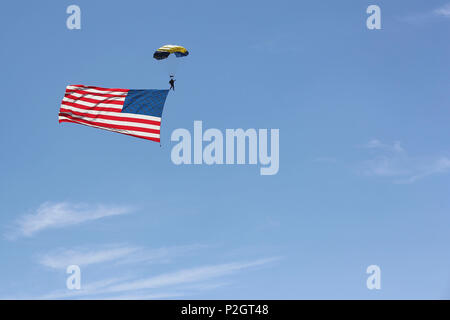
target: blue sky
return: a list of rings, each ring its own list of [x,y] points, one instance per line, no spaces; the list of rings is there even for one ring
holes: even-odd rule
[[[446,1],[228,1],[224,2],[206,1],[73,1],[6,2],[0,12],[0,80],[2,92],[0,183],[0,227],[0,298],[275,299],[369,299],[450,298],[450,196],[450,151],[449,138],[450,104],[449,59],[450,3]],[[168,75],[152,57],[153,50],[166,43],[182,44],[191,52],[178,69],[176,93],[170,93],[163,112],[162,147],[153,142],[73,124],[57,124],[58,111],[66,85],[77,84],[136,89],[167,88]],[[192,131],[194,120],[203,120],[203,128],[276,128],[280,130],[280,171],[274,176],[261,176],[256,165],[174,165],[170,158],[172,131],[182,127]],[[81,267],[82,291],[71,291],[66,288],[66,265],[77,264]],[[382,30],[366,29],[366,8],[373,3],[381,6]],[[81,6],[81,30],[66,29],[66,8],[73,3]],[[366,268],[373,263],[381,267],[381,290],[366,289]]]

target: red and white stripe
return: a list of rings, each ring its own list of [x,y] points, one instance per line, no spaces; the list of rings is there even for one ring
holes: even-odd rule
[[[65,95],[62,101],[59,116],[59,122],[71,122],[121,133],[158,142],[160,142],[160,130],[161,118],[141,114],[123,113],[121,111],[129,89],[116,89],[79,85],[68,85],[66,89]]]

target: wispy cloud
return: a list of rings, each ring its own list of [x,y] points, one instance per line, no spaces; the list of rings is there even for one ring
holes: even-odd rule
[[[383,143],[377,139],[371,139],[365,146],[366,148],[371,149],[379,149],[395,153],[401,153],[405,151],[401,145],[400,141],[396,141],[391,145]]]
[[[42,204],[34,213],[24,215],[18,219],[13,227],[13,231],[5,235],[11,239],[21,236],[30,237],[43,230],[51,228],[57,228],[75,225],[88,221],[95,220],[106,217],[131,213],[132,208],[128,207],[118,206],[93,205],[79,204],[74,204],[65,202],[57,203],[47,203]]]
[[[431,175],[440,174],[446,173],[450,171],[450,159],[445,157],[441,157],[441,158],[434,160],[432,163],[428,164],[407,178],[396,181],[399,183],[412,183],[418,180]]]
[[[445,173],[450,171],[450,159],[444,156],[434,157],[418,157],[410,156],[402,146],[400,142],[395,142],[392,144],[385,144],[375,138],[363,146],[372,152],[372,158],[363,162],[361,170],[363,174],[370,176],[388,177],[393,178],[395,183],[412,183],[418,180],[426,177],[432,175]]]
[[[71,265],[76,265],[83,267],[94,264],[109,262],[114,262],[118,264],[133,263],[166,263],[171,261],[175,258],[189,253],[193,251],[207,247],[204,245],[192,245],[165,247],[154,249],[147,249],[133,246],[109,244],[95,249],[82,247],[71,249],[59,249],[47,254],[39,255],[37,260],[41,265],[55,269],[64,269]]]
[[[97,299],[107,298],[110,299],[157,299],[188,295],[186,284],[190,284],[192,290],[206,290],[227,284],[226,282],[216,283],[208,283],[208,281],[226,276],[230,276],[243,270],[263,266],[280,259],[277,257],[273,257],[258,260],[203,266],[186,269],[182,269],[174,272],[161,274],[156,276],[137,279],[118,278],[108,279],[85,285],[82,284],[81,290],[65,291],[58,291],[39,297],[39,299],[51,299],[74,298],[83,297],[84,300],[90,298]]]
[[[164,274],[149,278],[139,279],[139,280],[113,286],[108,289],[111,292],[132,291],[146,289],[151,289],[188,283],[199,282],[231,274],[240,271],[240,270],[263,265],[276,260],[276,258],[269,258],[246,262],[239,262],[209,266],[205,266],[188,269],[184,269],[176,272]]]
[[[448,3],[440,7],[422,12],[419,12],[411,13],[401,17],[400,19],[406,22],[417,24],[415,23],[423,23],[435,18],[438,17],[450,18],[450,3]]]
[[[77,265],[81,267],[100,263],[109,262],[123,258],[139,250],[137,247],[117,246],[109,247],[111,246],[97,250],[75,249],[60,249],[53,253],[40,256],[38,260],[40,264],[50,268],[59,269],[64,269],[71,265]]]
[[[439,16],[443,16],[449,18],[450,18],[450,3],[448,3],[443,6],[434,10],[434,13]]]
[[[58,290],[38,297],[32,298],[28,297],[25,299],[59,299],[72,298],[82,296],[86,296],[91,295],[97,292],[101,292],[110,286],[115,284],[129,280],[129,278],[125,277],[120,277],[116,278],[112,278],[100,280],[85,284],[86,283],[82,282],[80,290]]]
[[[211,245],[191,244],[193,245],[169,246],[153,249],[147,249],[141,248],[130,254],[119,261],[120,264],[131,263],[169,263],[173,261],[173,259],[189,254],[193,253],[195,251],[203,249],[212,247]]]

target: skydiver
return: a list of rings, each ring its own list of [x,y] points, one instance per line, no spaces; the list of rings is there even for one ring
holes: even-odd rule
[[[173,79],[173,76],[171,76],[171,78],[169,82],[170,85],[170,89],[168,90],[173,89],[171,90],[175,91],[174,84],[176,80]]]

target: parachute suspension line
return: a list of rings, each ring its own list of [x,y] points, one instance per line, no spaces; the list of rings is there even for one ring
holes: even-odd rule
[[[177,45],[164,45],[156,50],[153,55],[153,59],[154,58],[159,61],[164,61],[163,64],[167,70],[166,70],[169,74],[172,79],[174,77],[177,70],[178,64],[178,59],[190,55],[187,49],[181,46]]]
[[[187,49],[181,46],[177,45],[164,45],[156,50],[153,55],[153,58],[159,61],[165,60],[167,68],[172,69],[168,71],[171,81],[175,82],[174,78],[176,70],[176,66],[179,58],[185,57],[189,55],[189,53]],[[162,144],[160,139],[160,148],[162,148]]]

